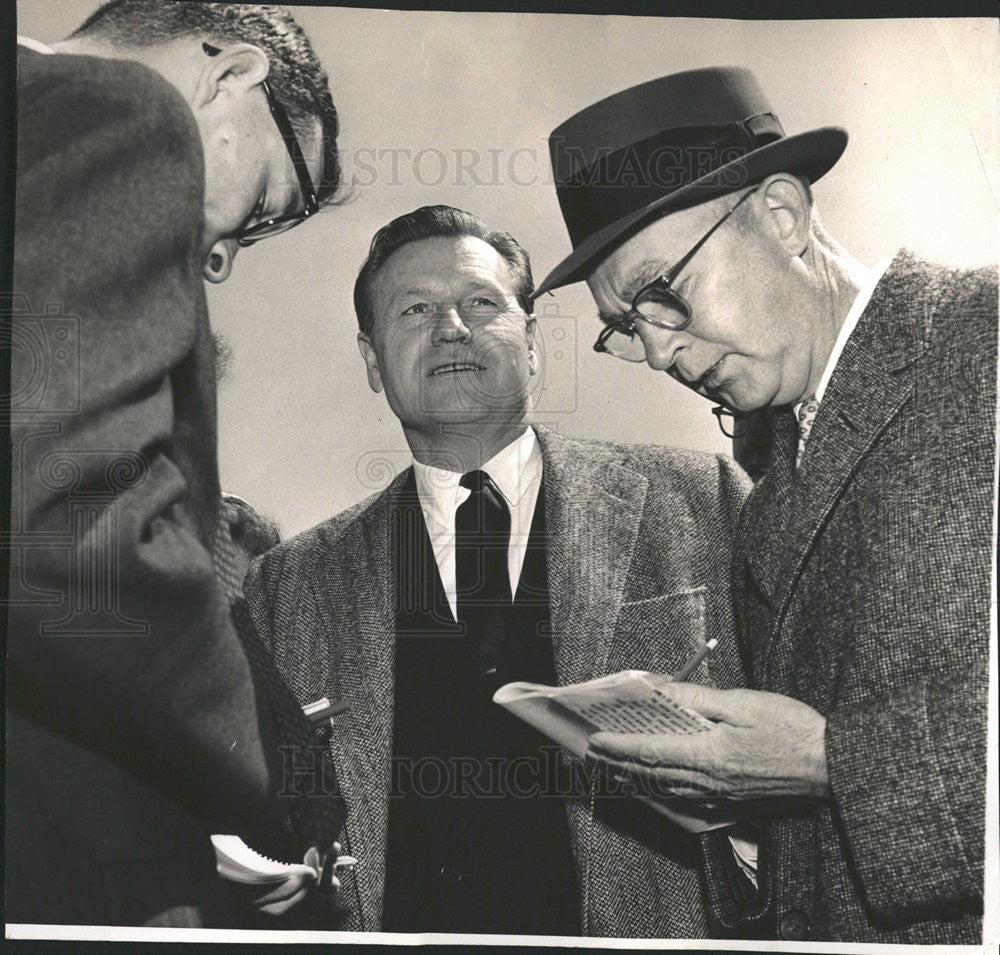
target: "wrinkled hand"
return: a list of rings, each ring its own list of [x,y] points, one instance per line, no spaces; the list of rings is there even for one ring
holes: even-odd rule
[[[322,870],[324,860],[314,845],[308,849],[303,861],[312,870],[295,873],[269,891],[268,893],[254,900],[253,905],[257,911],[275,917],[283,915],[304,899],[317,884]],[[340,881],[334,875],[331,882],[331,892],[340,889]],[[331,850],[335,858],[341,854],[340,843],[334,843]]]
[[[683,796],[705,799],[716,797],[738,800],[795,796],[825,797],[829,792],[824,736],[826,719],[805,703],[777,694],[743,689],[725,690],[684,683],[664,682],[659,688],[677,703],[700,713],[717,724],[711,730],[689,734],[621,734],[602,732],[590,736],[588,756],[639,783],[641,791],[661,796]]]

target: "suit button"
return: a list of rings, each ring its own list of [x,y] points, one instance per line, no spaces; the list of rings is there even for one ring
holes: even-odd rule
[[[799,909],[791,909],[781,917],[779,924],[779,934],[782,939],[789,940],[800,940],[805,939],[808,927],[808,921],[805,913]]]
[[[439,874],[443,881],[451,885],[457,885],[463,878],[462,872],[456,867],[448,864],[441,867]]]

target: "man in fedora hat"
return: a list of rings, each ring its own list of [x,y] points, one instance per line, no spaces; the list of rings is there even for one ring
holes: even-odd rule
[[[554,132],[550,143],[558,194],[574,250],[541,284],[539,293],[586,279],[604,325],[594,348],[658,369],[723,406],[719,419],[760,411],[772,438],[767,468],[740,516],[733,583],[739,634],[754,690],[723,690],[676,684],[672,695],[718,723],[697,737],[595,735],[594,752],[680,795],[760,799],[761,868],[756,895],[725,874],[733,855],[722,842],[705,842],[718,916],[732,926],[760,924],[770,908],[779,938],[970,943],[982,940],[986,707],[996,390],[997,270],[958,271],[925,262],[906,250],[871,270],[856,260],[820,226],[809,187],[839,159],[848,138],[842,129],[825,128],[787,137],[751,72],[743,69],[704,69],[668,76],[609,97],[572,117]]]

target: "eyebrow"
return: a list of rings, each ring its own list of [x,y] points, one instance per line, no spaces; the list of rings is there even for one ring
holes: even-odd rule
[[[646,259],[632,270],[631,275],[618,294],[621,300],[630,303],[639,290],[659,276],[665,274],[669,270],[669,266],[660,259]],[[598,310],[598,319],[605,324],[617,323],[629,315],[629,307],[620,311],[610,312]]]
[[[487,280],[474,280],[464,287],[462,293],[463,297],[479,291],[487,291],[499,297],[516,298],[516,293],[504,289],[500,284],[491,282]],[[391,304],[395,303],[400,299],[411,296],[417,296],[429,299],[435,299],[437,293],[427,287],[421,286],[411,286],[393,294],[389,302]]]
[[[662,259],[653,260],[649,259],[641,263],[632,273],[631,277],[622,290],[623,299],[630,302],[641,289],[658,277],[667,273],[671,266]]]

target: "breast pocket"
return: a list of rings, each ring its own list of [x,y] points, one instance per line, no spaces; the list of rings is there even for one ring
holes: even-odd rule
[[[667,674],[675,674],[703,646],[709,636],[706,631],[706,586],[623,604],[616,622],[614,637],[608,660],[608,673],[631,668]],[[703,662],[690,678],[690,682],[711,683],[707,663]]]

